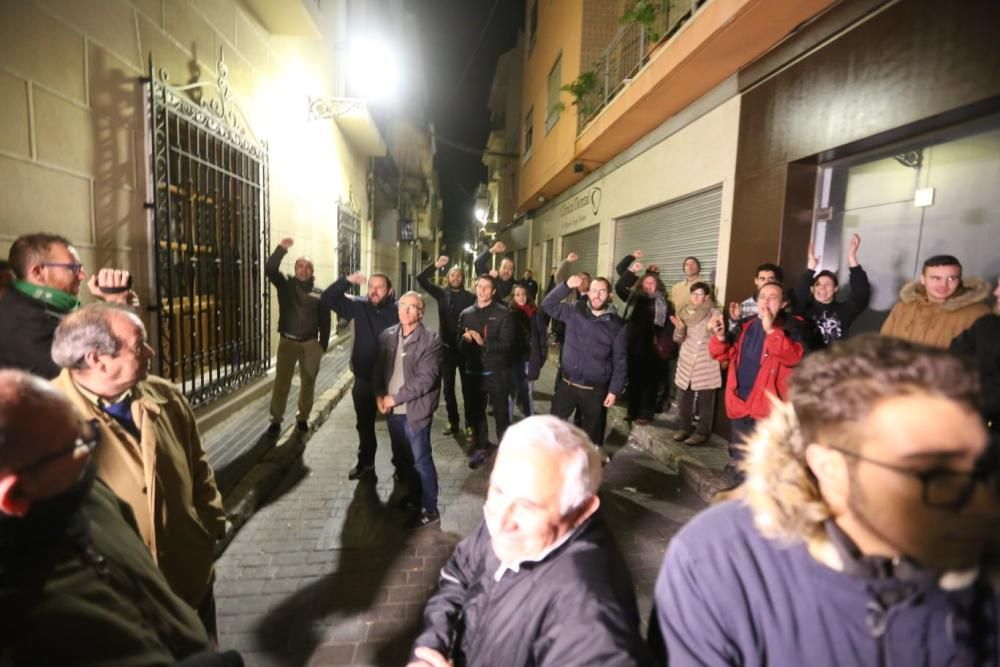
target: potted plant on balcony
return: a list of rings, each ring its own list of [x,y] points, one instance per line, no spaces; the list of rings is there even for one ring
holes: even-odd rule
[[[597,89],[598,80],[596,71],[592,70],[582,71],[576,79],[561,87],[562,91],[569,92],[574,98],[573,104],[578,107],[578,112],[581,117],[588,117],[594,110],[594,106],[593,102],[588,95]]]
[[[619,18],[619,24],[638,24],[642,26],[645,33],[647,46],[650,47],[656,44],[661,35],[656,24],[658,15],[667,11],[670,3],[662,0],[636,0],[635,4]]]

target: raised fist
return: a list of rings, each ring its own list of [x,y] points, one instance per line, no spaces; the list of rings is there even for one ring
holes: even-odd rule
[[[346,275],[346,280],[351,283],[355,285],[362,285],[366,283],[366,279],[363,273],[359,271]]]
[[[449,257],[442,255],[437,260],[435,263],[435,267],[439,269],[445,267],[449,261]]]
[[[632,273],[637,274],[643,269],[643,264],[637,261],[630,265],[629,269]]]
[[[636,259],[640,259],[643,258],[644,254],[642,250],[641,249],[637,249],[633,251],[632,256],[636,258]]]
[[[490,254],[500,254],[506,252],[506,246],[502,241],[497,241],[490,249]]]
[[[575,252],[571,252],[566,256],[566,261],[572,263],[577,261],[578,260],[578,256]]]
[[[815,250],[814,243],[810,242],[808,245],[807,254],[807,268],[810,270],[814,270],[818,267],[821,257],[815,254]]]
[[[294,243],[292,238],[288,237],[281,240],[279,245],[287,251]]]
[[[578,275],[573,275],[568,279],[566,284],[572,289],[578,289],[582,282],[582,278]]]

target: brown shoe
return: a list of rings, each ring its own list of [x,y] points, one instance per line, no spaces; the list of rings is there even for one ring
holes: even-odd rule
[[[692,446],[698,446],[703,444],[707,442],[708,437],[700,433],[695,433],[686,440],[685,444]]]
[[[674,432],[672,435],[673,440],[680,442],[687,440],[691,436],[691,432],[682,429]]]

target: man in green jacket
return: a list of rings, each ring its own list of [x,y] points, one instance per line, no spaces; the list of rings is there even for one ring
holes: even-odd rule
[[[194,610],[173,594],[138,536],[129,507],[98,480],[90,455],[99,442],[98,429],[91,423],[80,421],[71,405],[44,381],[20,370],[0,370],[0,665],[127,665],[135,667],[161,665],[243,665],[237,652],[211,653],[207,635]]]

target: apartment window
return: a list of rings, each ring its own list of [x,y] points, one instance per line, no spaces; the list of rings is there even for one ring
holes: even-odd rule
[[[529,26],[529,44],[528,48],[530,54],[534,47],[537,39],[538,15],[538,1],[536,0],[533,4],[530,11]]]
[[[525,162],[531,157],[533,138],[533,115],[534,111],[533,107],[527,112],[525,119],[524,144],[523,158]]]
[[[547,86],[547,110],[545,126],[546,133],[558,122],[562,106],[560,102],[561,85],[561,52],[557,57],[555,62],[549,72]]]

